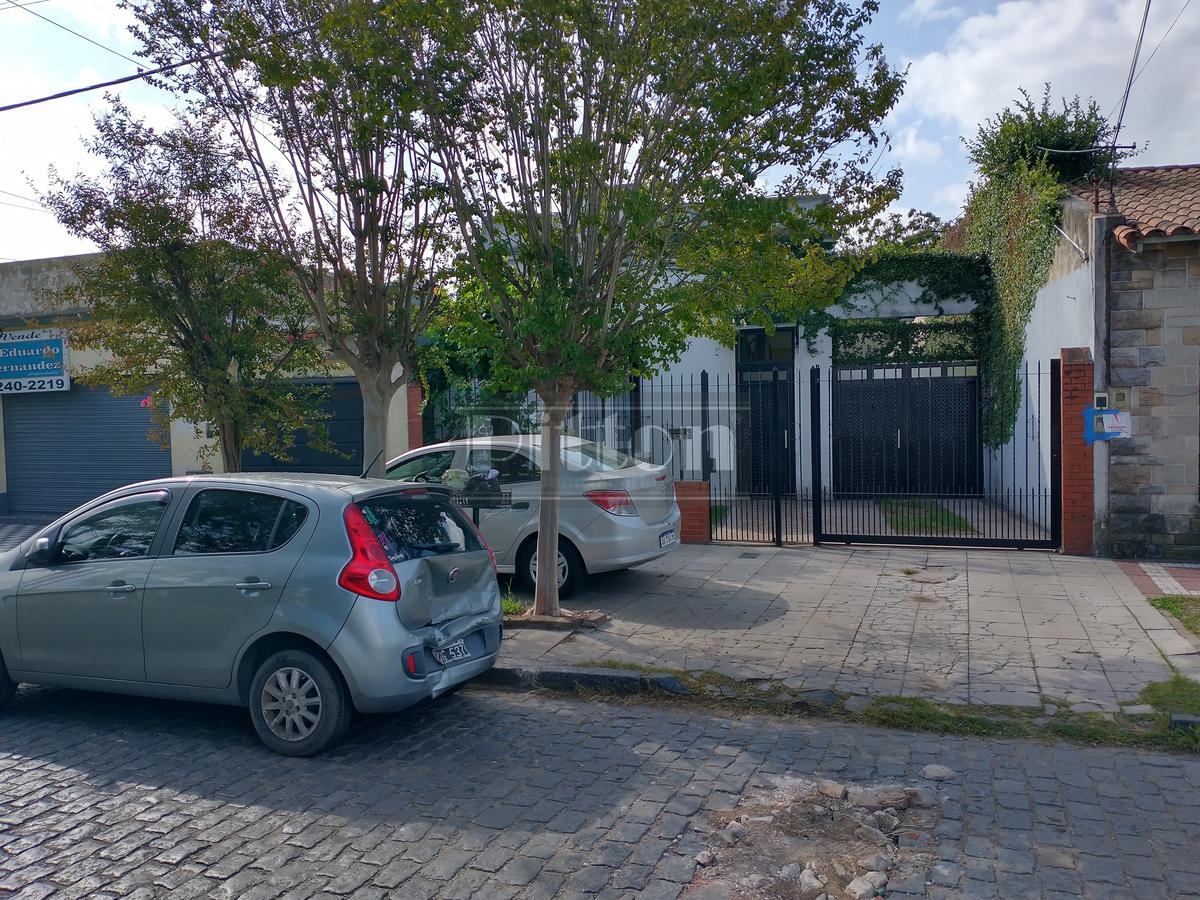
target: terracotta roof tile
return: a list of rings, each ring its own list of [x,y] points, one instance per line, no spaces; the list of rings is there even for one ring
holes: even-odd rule
[[[1137,242],[1146,238],[1200,234],[1200,164],[1119,168],[1113,186],[1118,211],[1126,220],[1126,224],[1114,228],[1114,235],[1120,243],[1133,250]],[[1091,186],[1072,187],[1073,193],[1090,201],[1092,194]]]

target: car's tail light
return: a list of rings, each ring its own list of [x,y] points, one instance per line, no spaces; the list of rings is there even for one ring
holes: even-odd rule
[[[400,593],[398,578],[394,569],[373,529],[355,504],[351,503],[344,510],[343,518],[353,555],[338,577],[339,586],[365,597],[386,601],[395,601],[399,599]]]
[[[637,512],[632,500],[626,490],[597,490],[585,493],[585,497],[595,504],[611,514],[619,516],[636,516]]]

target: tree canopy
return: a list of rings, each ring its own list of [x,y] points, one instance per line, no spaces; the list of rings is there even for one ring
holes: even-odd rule
[[[303,428],[319,440],[322,431],[319,394],[288,377],[297,372],[321,372],[324,358],[312,339],[308,311],[286,259],[264,248],[262,214],[247,171],[235,150],[216,135],[207,119],[186,120],[164,131],[152,130],[117,102],[96,120],[97,134],[85,145],[104,165],[103,175],[65,178],[52,171],[52,187],[42,200],[70,232],[95,243],[103,254],[76,267],[77,280],[59,299],[64,305],[84,308],[86,317],[70,323],[73,344],[102,351],[105,359],[81,378],[89,383],[107,385],[122,393],[153,393],[152,405],[165,428],[167,416],[197,423],[213,423],[225,471],[239,471],[243,448],[286,459],[295,432]]]

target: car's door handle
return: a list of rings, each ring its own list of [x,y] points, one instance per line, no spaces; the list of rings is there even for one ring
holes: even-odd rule
[[[246,581],[235,584],[236,588],[243,591],[264,591],[271,588],[271,583],[264,581]]]
[[[514,510],[526,510],[530,508],[530,503],[527,501],[521,501],[512,503],[510,508]]]
[[[137,590],[136,585],[130,584],[123,582],[113,582],[104,589],[111,594],[124,593],[130,593]]]

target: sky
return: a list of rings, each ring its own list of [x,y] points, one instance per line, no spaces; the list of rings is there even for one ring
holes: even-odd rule
[[[882,44],[892,64],[908,71],[905,93],[884,124],[893,144],[879,165],[902,167],[905,187],[895,209],[921,209],[952,219],[960,210],[973,176],[960,137],[974,134],[980,123],[1011,103],[1022,87],[1038,96],[1049,81],[1054,96],[1091,96],[1114,117],[1126,82],[1143,6],[1134,0],[880,0],[881,9],[871,26],[869,40]],[[113,0],[0,0],[0,106],[133,73],[135,66],[119,54],[134,57],[139,45],[127,32],[129,20]],[[46,188],[51,165],[67,176],[94,168],[81,143],[92,131],[92,114],[106,107],[102,91],[0,114],[0,262],[88,252],[92,246],[66,233],[36,202],[37,191]],[[1120,140],[1143,149],[1132,164],[1200,163],[1200,78],[1196,78],[1195,48],[1200,48],[1200,0],[1153,0],[1140,61]],[[146,84],[122,85],[118,94],[135,113],[158,125],[170,120],[170,96]],[[35,16],[34,12],[112,49],[106,51]]]

